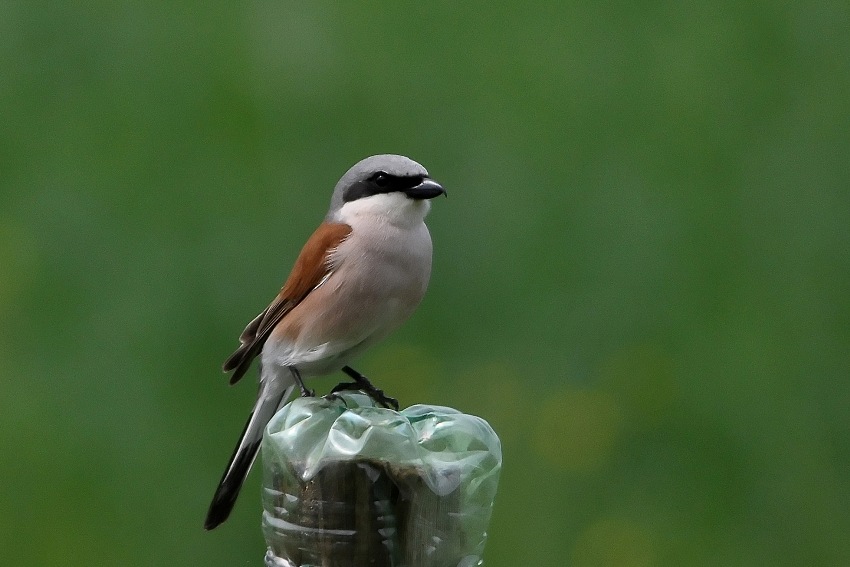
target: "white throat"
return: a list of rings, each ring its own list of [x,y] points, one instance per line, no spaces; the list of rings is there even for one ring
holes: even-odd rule
[[[401,226],[412,226],[422,222],[430,209],[430,200],[414,200],[399,192],[383,194],[378,194],[345,203],[334,215],[335,219],[348,224],[359,219],[378,220]]]

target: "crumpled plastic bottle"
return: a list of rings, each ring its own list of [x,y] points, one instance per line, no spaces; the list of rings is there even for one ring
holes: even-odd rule
[[[480,564],[502,462],[500,441],[486,420],[442,406],[415,405],[399,412],[377,406],[363,394],[345,393],[332,398],[298,398],[281,409],[268,425],[263,442],[263,528],[268,548],[266,565],[278,567],[471,567]]]

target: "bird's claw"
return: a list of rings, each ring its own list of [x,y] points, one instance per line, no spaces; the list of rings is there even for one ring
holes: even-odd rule
[[[333,401],[338,400],[343,403],[347,408],[348,406],[347,402],[344,397],[333,391],[328,394],[324,396],[324,399],[329,401]]]
[[[395,411],[399,411],[399,403],[396,399],[386,395],[383,391],[375,387],[368,381],[364,383],[352,382],[344,382],[339,384],[332,389],[330,395],[334,396],[338,393],[344,391],[361,391],[371,398],[374,402],[384,407]]]
[[[389,409],[393,409],[395,411],[399,411],[399,404],[398,400],[392,397],[386,395],[382,390],[376,388],[371,392],[366,393],[377,403]]]
[[[360,386],[355,382],[341,382],[331,390],[330,395],[335,395],[340,392],[345,391],[349,391],[360,390]]]

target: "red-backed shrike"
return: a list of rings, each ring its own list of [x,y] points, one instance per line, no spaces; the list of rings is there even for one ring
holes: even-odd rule
[[[222,369],[233,372],[229,383],[234,384],[245,374],[255,357],[260,357],[259,394],[249,420],[219,484],[206,517],[205,529],[212,529],[227,519],[258,451],[265,426],[298,385],[302,395],[313,395],[302,382],[307,378],[342,370],[355,381],[335,388],[334,392],[349,386],[366,391],[380,403],[397,407],[395,400],[386,396],[347,364],[359,354],[388,335],[410,316],[426,292],[431,270],[432,244],[424,219],[430,208],[430,199],[445,193],[420,164],[399,155],[378,155],[364,159],[347,171],[336,185],[325,220],[307,241],[281,291],[268,307],[247,325],[240,337],[241,346],[225,362]]]

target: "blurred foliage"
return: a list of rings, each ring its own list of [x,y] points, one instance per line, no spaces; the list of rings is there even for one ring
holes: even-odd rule
[[[502,4],[485,3],[93,2],[3,1],[0,22],[0,452],[0,565],[260,565],[264,549],[260,528],[259,474],[252,474],[230,521],[210,534],[201,529],[206,507],[256,393],[249,382],[229,390],[219,368],[244,325],[275,294],[305,238],[323,216],[334,182],[352,163],[374,152],[404,153],[423,163],[451,196],[435,203],[429,222],[436,248],[430,294],[410,324],[356,365],[404,403],[445,404],[487,418],[503,438],[505,463],[485,560],[491,566],[850,565],[850,98],[850,4],[836,0]],[[340,377],[316,381],[326,391]]]

